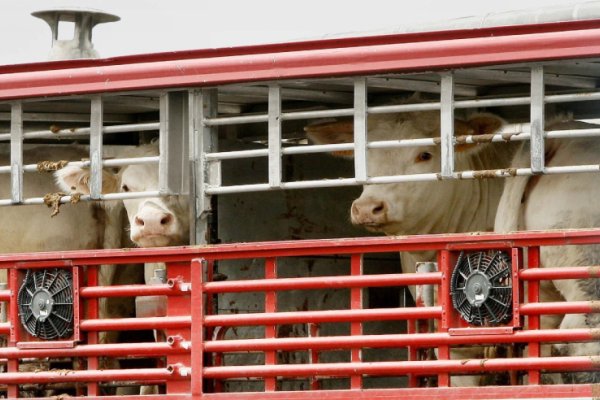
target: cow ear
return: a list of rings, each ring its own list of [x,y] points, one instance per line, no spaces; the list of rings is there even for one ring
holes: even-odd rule
[[[90,172],[89,168],[85,168],[78,166],[68,166],[67,166],[59,170],[54,173],[56,183],[59,186],[61,190],[67,193],[73,193],[90,194],[89,184],[90,176]],[[103,168],[102,185],[102,193],[113,193],[118,192],[119,186],[119,180],[118,175],[111,172]]]
[[[353,128],[353,120],[341,120],[339,121],[314,124],[306,126],[304,129],[310,139],[317,144],[327,144],[352,143],[354,139]],[[335,151],[331,153],[336,156],[349,157],[353,156],[353,150],[348,150],[346,151]]]
[[[493,135],[499,131],[505,123],[503,119],[495,115],[486,113],[472,115],[467,121],[455,120],[455,135],[458,139],[458,143],[455,149],[458,152],[477,150],[484,146],[487,143],[491,142],[491,135]],[[469,135],[478,136],[479,141],[475,144],[469,144],[461,143],[460,137]]]

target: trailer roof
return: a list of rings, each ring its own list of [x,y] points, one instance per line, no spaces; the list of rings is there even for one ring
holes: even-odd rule
[[[449,68],[479,67],[541,61],[584,58],[590,60],[600,57],[600,0],[573,6],[530,12],[493,13],[483,17],[472,17],[424,27],[426,31],[416,32],[411,28],[390,32],[352,37],[327,38],[291,43],[143,54],[103,59],[63,61],[0,66],[0,100],[33,97],[56,96],[116,91],[142,90],[175,87],[208,86],[233,83],[247,83],[281,79],[340,77],[365,74],[398,73],[432,71]]]

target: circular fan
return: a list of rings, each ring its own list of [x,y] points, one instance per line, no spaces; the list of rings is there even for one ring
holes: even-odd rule
[[[58,269],[45,269],[27,270],[26,275],[18,292],[18,304],[20,319],[23,326],[31,335],[46,340],[59,339],[69,336],[73,331],[73,300],[72,277],[70,270]]]
[[[512,316],[512,292],[511,261],[507,253],[499,251],[486,251],[469,253],[461,252],[451,277],[451,295],[454,308],[458,311],[463,319],[474,326],[491,326],[506,323]]]

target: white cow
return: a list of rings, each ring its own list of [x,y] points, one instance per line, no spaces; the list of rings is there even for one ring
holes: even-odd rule
[[[128,217],[130,228],[130,238],[138,247],[155,247],[185,245],[189,244],[189,208],[187,196],[166,196],[166,197],[142,199],[129,199],[123,201]],[[156,165],[130,165],[113,174],[104,169],[103,174],[103,188],[107,188],[107,192],[132,192],[155,191],[159,189],[158,169]],[[58,185],[65,191],[89,194],[89,181],[90,173],[89,169],[72,166],[67,166],[55,174]],[[158,147],[154,145],[147,145],[136,148],[129,149],[119,152],[118,156],[123,158],[140,157],[158,155]],[[156,269],[164,269],[165,265],[161,263],[146,263],[144,267],[144,277],[146,284],[150,283]],[[158,388],[154,386],[143,386],[139,394],[158,394]],[[164,332],[155,331],[155,337],[164,340]],[[156,309],[163,309],[165,305],[155,304],[149,308]]]
[[[103,208],[96,204],[87,201],[76,205],[63,205],[58,215],[52,218],[47,207],[35,206],[1,207],[0,212],[2,216],[2,242],[0,252],[4,253],[114,248],[122,248],[122,207]],[[39,146],[24,151],[24,160],[25,164],[48,160],[80,160],[88,156],[87,152],[80,148],[60,146]],[[28,173],[24,179],[24,197],[40,197],[47,193],[57,192],[51,175],[47,173]],[[100,268],[99,285],[109,285],[117,281],[127,281],[132,269],[117,269],[113,266],[104,266]],[[111,307],[107,307],[107,301],[102,299],[99,312],[102,317],[123,316],[122,312],[127,312],[125,305],[113,302]],[[10,175],[0,174],[0,198],[10,198]],[[0,156],[0,165],[10,165],[10,159],[7,153]],[[101,334],[101,339],[107,336]]]
[[[129,199],[123,201],[129,221],[130,229],[130,238],[138,247],[157,247],[189,244],[189,209],[187,196],[166,196],[166,197],[142,199]],[[113,174],[105,170],[103,174],[103,187],[107,188],[106,192],[130,192],[155,191],[159,189],[158,169],[156,165],[130,165]],[[72,166],[67,166],[55,174],[57,182],[61,189],[67,192],[89,193],[89,169]],[[131,148],[120,152],[117,156],[125,158],[158,155],[158,147],[154,145],[146,145],[136,148]],[[148,284],[155,268],[165,268],[162,264],[148,264],[145,269],[145,277]]]
[[[528,178],[511,178],[503,195],[503,179],[488,179],[370,185],[365,186],[360,197],[353,202],[351,209],[351,221],[371,231],[394,235],[488,231],[496,224],[496,229],[503,231],[522,229],[580,228],[600,226],[600,209],[595,206],[600,190],[600,185],[596,185],[597,175],[546,176],[532,180]],[[440,167],[440,150],[436,147],[414,147],[402,149],[368,149],[368,171],[371,176],[379,176],[438,172]],[[370,115],[368,135],[369,141],[436,137],[440,135],[439,113],[434,112]],[[454,170],[485,170],[510,167],[526,167],[529,163],[528,150],[520,144],[507,143],[497,144],[457,145]],[[547,147],[548,166],[572,163],[598,164],[599,145],[593,140],[550,143]],[[600,250],[595,246],[561,249],[543,249],[541,262],[543,266],[595,265],[600,262]],[[308,134],[317,143],[339,143],[353,141],[352,123],[340,121],[306,127]],[[490,114],[480,114],[463,121],[455,121],[456,136],[468,134],[478,135],[494,133],[503,125],[502,119]],[[585,281],[555,281],[555,285],[567,301],[600,299],[597,280]],[[592,315],[567,315],[559,326],[566,328],[600,326],[600,320]],[[600,345],[593,343],[585,345],[577,344],[557,346],[561,354],[576,355],[600,355]],[[406,272],[415,272],[415,261],[434,261],[433,253],[401,253],[402,268]],[[545,285],[541,293],[543,301],[555,301],[561,297],[550,285]],[[582,374],[572,374],[576,381],[600,382],[598,374]],[[583,123],[558,121],[550,128],[557,130],[575,128]],[[477,379],[461,377],[452,381],[460,386],[477,384]],[[544,327],[557,326],[558,318],[543,318]],[[453,358],[480,356],[471,352],[453,352]]]
[[[8,253],[115,248],[122,248],[123,228],[123,208],[118,206],[108,208],[89,202],[82,202],[76,205],[67,204],[62,206],[58,215],[51,218],[47,207],[36,205],[6,207],[0,207],[0,219],[2,219],[0,253]],[[40,161],[51,161],[66,160],[77,161],[89,156],[83,148],[62,146],[51,146],[45,145],[27,149],[24,153],[24,164],[31,164]],[[118,268],[113,265],[102,265],[99,270],[98,282],[101,286],[122,283],[137,283],[141,278],[141,268],[134,266],[122,266]],[[24,180],[24,194],[26,198],[43,196],[57,191],[51,173],[26,173]],[[110,299],[99,299],[99,318],[119,318],[132,316],[134,309],[134,302],[111,297]],[[10,174],[0,174],[0,198],[10,198]],[[100,332],[99,343],[111,343],[117,340],[118,332]],[[0,165],[10,165],[10,156],[5,151],[0,157]],[[0,271],[0,281],[6,282],[6,270]]]

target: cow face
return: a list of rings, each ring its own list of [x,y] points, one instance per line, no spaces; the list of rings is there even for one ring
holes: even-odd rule
[[[156,247],[174,245],[189,245],[189,209],[187,196],[167,196],[158,198],[142,199],[129,199],[123,201],[128,217],[130,225],[130,236],[132,241],[141,247]],[[124,168],[120,175],[120,191],[125,192],[154,191],[159,190],[158,179],[158,168],[154,165],[133,165]]]
[[[472,193],[474,202],[478,199],[477,186],[467,181],[440,181],[436,181],[365,185],[360,197],[353,202],[350,215],[353,224],[362,226],[371,231],[385,233],[389,235],[444,232],[453,224],[448,219],[456,218],[448,215],[454,204]],[[440,170],[440,152],[439,145],[389,149],[368,149],[367,164],[369,177],[381,176],[425,174],[437,174]],[[427,112],[371,115],[368,121],[368,141],[429,138],[440,137],[439,113]],[[353,142],[352,122],[340,121],[331,123],[309,126],[305,128],[311,139],[319,144]],[[477,135],[495,133],[502,125],[502,120],[490,114],[482,114],[465,121],[455,120],[455,135]],[[479,169],[477,160],[481,155],[480,149],[487,145],[460,145],[455,148],[455,167],[457,171]],[[350,154],[337,154],[345,157]]]
[[[137,245],[141,247],[153,247],[189,244],[189,208],[187,196],[168,196],[157,198],[123,200],[126,209],[130,225],[130,238]],[[158,169],[157,165],[130,165],[117,172],[103,170],[103,193],[157,191],[159,186]],[[55,173],[56,182],[62,190],[69,193],[76,193],[89,194],[89,169],[72,166],[67,166]],[[120,156],[126,157],[152,156],[158,153],[156,146],[150,145],[141,147]]]

